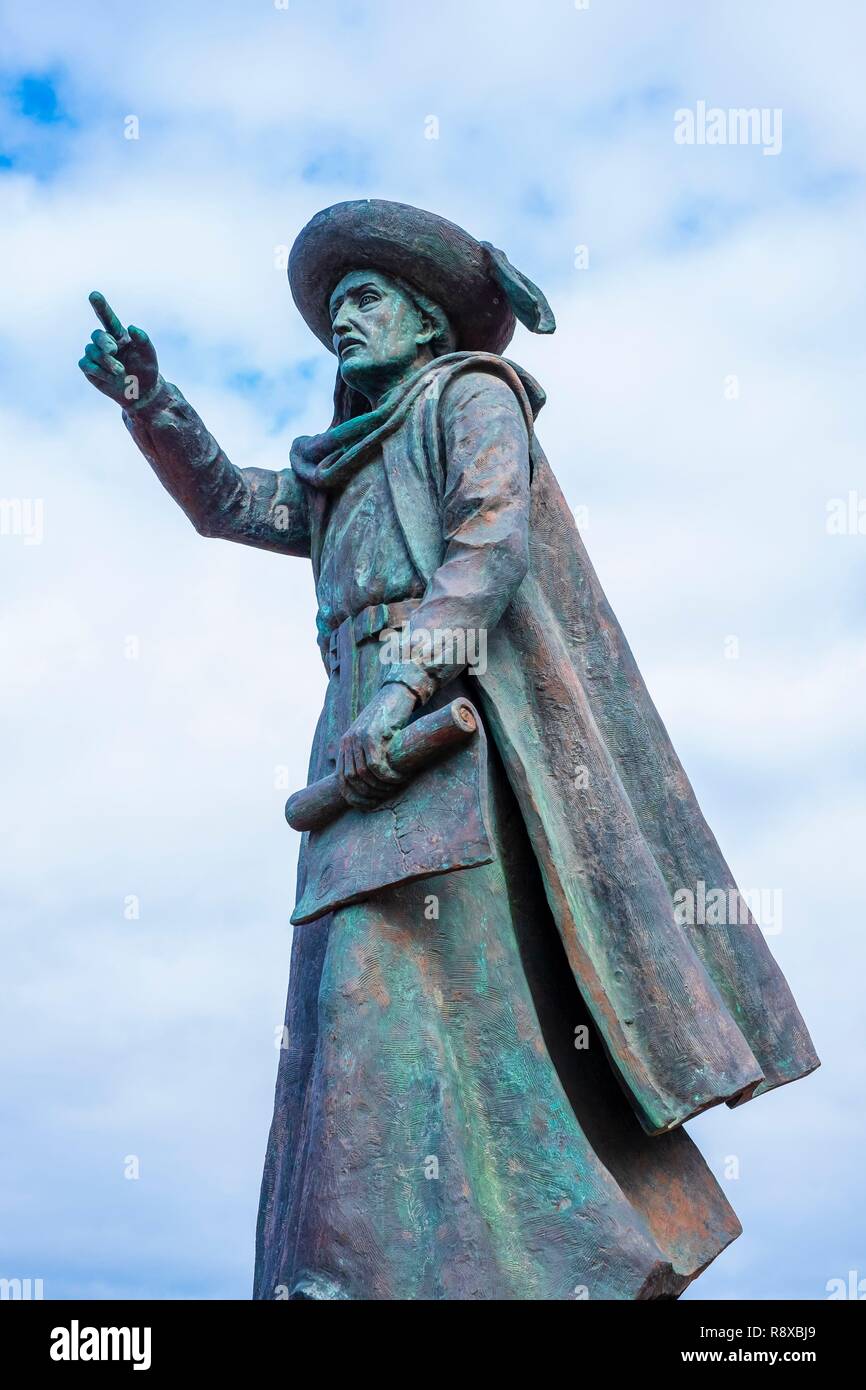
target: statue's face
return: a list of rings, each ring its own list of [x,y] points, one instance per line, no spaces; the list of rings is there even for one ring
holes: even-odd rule
[[[341,375],[346,383],[372,398],[381,394],[406,372],[431,355],[429,345],[434,329],[404,290],[384,273],[367,270],[358,270],[347,273],[334,289],[329,303],[333,332],[333,342],[339,358]]]

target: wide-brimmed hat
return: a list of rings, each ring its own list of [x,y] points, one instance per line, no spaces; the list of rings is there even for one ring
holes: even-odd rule
[[[555,318],[541,290],[512,266],[503,253],[446,219],[412,206],[376,198],[338,203],[317,213],[298,235],[289,257],[288,278],[295,304],[314,334],[333,352],[329,299],[340,279],[350,270],[368,268],[400,277],[433,300],[444,310],[454,331],[457,350],[501,353],[513,335],[516,317],[534,332],[551,333],[555,328]]]

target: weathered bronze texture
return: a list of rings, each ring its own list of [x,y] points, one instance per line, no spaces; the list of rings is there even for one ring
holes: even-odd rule
[[[299,235],[288,264],[292,293],[311,330],[339,357],[333,421],[323,434],[293,442],[290,465],[278,471],[235,468],[178,390],[160,377],[154,349],[141,329],[125,330],[100,295],[91,296],[102,323],[79,365],[94,385],[124,406],[126,425],[159,478],[201,533],[312,560],[327,688],[309,765],[309,790],[290,803],[312,811],[301,845],[286,1027],[260,1201],[254,1296],[267,1299],[638,1299],[674,1297],[740,1232],[735,1213],[681,1125],[711,1105],[738,1103],[811,1072],[819,1063],[793,998],[705,820],[596,576],[535,432],[545,393],[529,374],[502,356],[518,320],[537,333],[555,329],[545,296],[497,250],[437,216],[398,204],[366,199],[325,209]],[[454,700],[469,700],[477,711],[478,733],[408,776],[398,750]],[[721,919],[684,920],[676,901],[703,885],[732,910]]]
[[[372,807],[347,807],[339,777],[334,773],[291,797],[285,812],[306,822],[300,827],[310,831],[305,847],[305,888],[290,919],[299,926],[347,904],[365,899],[389,886],[488,864],[494,856],[487,816],[488,789],[486,739],[479,719],[469,701],[461,698],[418,718],[394,735],[389,746],[389,762],[404,780],[391,785],[391,793]]]
[[[389,753],[390,764],[405,779],[419,773],[439,756],[452,752],[478,731],[480,724],[473,708],[467,700],[456,700],[432,714],[421,717],[394,735]],[[287,800],[285,813],[288,824],[297,831],[316,830],[329,823],[347,809],[339,777],[335,773],[295,793]]]

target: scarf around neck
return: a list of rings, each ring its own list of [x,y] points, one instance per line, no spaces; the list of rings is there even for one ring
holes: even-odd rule
[[[363,464],[371,451],[389,434],[399,427],[421,394],[429,390],[443,373],[450,379],[465,370],[483,370],[499,376],[513,389],[521,404],[531,436],[534,419],[545,400],[545,393],[538,383],[523,369],[497,355],[480,352],[454,352],[434,359],[389,392],[376,408],[338,424],[316,436],[298,436],[291,446],[290,458],[292,469],[303,482],[325,492],[341,489]]]

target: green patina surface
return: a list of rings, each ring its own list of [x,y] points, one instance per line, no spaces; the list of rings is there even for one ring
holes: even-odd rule
[[[301,232],[289,262],[291,292],[312,330],[338,357],[334,421],[322,435],[294,441],[290,467],[274,472],[232,465],[178,389],[163,380],[147,335],[122,326],[100,295],[92,297],[102,323],[80,365],[93,384],[124,406],[127,427],[160,479],[201,532],[313,561],[319,641],[329,680],[310,762],[310,783],[335,775],[347,804],[345,833],[396,792],[388,746],[407,723],[463,694],[479,708],[491,753],[486,774],[473,771],[494,851],[491,863],[388,887],[300,926],[294,936],[286,1024],[259,1214],[255,1293],[258,1298],[638,1298],[675,1296],[740,1231],[736,1218],[681,1124],[710,1104],[739,1104],[818,1065],[806,1027],[761,933],[749,916],[727,927],[683,924],[674,913],[674,895],[701,882],[736,894],[736,886],[656,712],[534,433],[542,388],[503,356],[517,318],[534,331],[554,330],[545,297],[495,249],[437,217],[402,205],[367,200],[326,209]],[[428,630],[485,633],[484,669],[414,643],[383,663],[381,637],[404,625],[410,638]],[[406,801],[400,833],[457,837],[454,809],[419,778],[416,802]],[[299,901],[316,854],[306,835],[299,862]],[[385,855],[372,834],[363,856]],[[456,758],[453,787],[469,772]],[[349,863],[336,840],[334,866]]]

